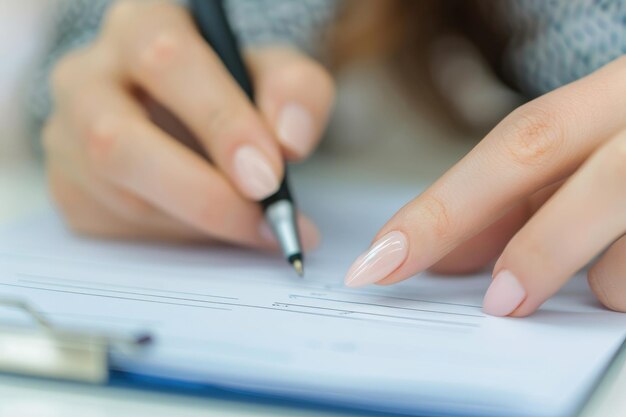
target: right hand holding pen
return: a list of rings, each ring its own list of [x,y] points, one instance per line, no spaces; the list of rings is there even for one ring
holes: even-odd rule
[[[43,135],[51,193],[70,226],[78,232],[107,237],[182,240],[203,240],[208,238],[253,247],[270,248],[276,246],[256,202],[276,192],[283,175],[283,157],[291,160],[305,157],[313,150],[325,125],[334,94],[332,80],[320,65],[291,49],[271,47],[247,51],[247,61],[255,86],[258,109],[253,106],[197,31],[192,19],[183,7],[163,2],[123,1],[113,5],[104,21],[99,38],[86,48],[69,54],[58,63],[51,79],[55,108],[45,127]],[[302,215],[299,221],[304,247],[316,246],[318,236],[315,226]]]

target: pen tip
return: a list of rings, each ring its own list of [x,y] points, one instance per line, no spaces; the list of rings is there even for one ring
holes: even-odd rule
[[[301,277],[304,275],[304,270],[302,261],[299,259],[295,259],[292,264],[297,274]]]

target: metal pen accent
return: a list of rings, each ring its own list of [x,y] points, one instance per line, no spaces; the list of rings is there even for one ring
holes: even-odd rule
[[[222,0],[191,0],[191,9],[201,34],[210,45],[250,100],[254,103],[254,92],[251,80],[239,50],[236,38],[228,22]],[[287,178],[287,170],[277,192],[271,196],[260,202],[265,214],[266,219],[278,241],[284,256],[299,275],[303,276],[303,256],[296,218],[296,209],[289,188]]]

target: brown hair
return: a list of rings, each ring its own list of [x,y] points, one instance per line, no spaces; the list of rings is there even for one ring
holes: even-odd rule
[[[372,59],[381,59],[389,63],[403,86],[402,90],[410,95],[414,93],[427,98],[435,113],[446,115],[446,121],[453,120],[459,128],[462,121],[455,118],[449,105],[433,87],[429,64],[430,47],[437,38],[447,34],[461,35],[474,43],[496,72],[500,75],[498,63],[506,38],[492,30],[495,26],[485,20],[485,14],[479,11],[479,2],[468,0],[348,0],[339,14],[331,34],[332,42],[330,60],[331,66],[337,70],[354,61]]]
[[[333,35],[332,60],[335,66],[340,67],[345,64],[359,59],[371,57],[393,59],[400,53],[409,49],[409,44],[414,52],[425,46],[442,25],[442,2],[430,0],[348,0],[338,16]]]

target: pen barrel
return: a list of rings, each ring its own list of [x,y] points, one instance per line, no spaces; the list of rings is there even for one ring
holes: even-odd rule
[[[238,41],[229,24],[223,0],[191,0],[190,8],[197,24],[199,32],[220,58],[225,67],[253,104],[255,102],[254,89],[249,73],[239,51]],[[284,255],[290,262],[297,257],[301,258],[301,252],[300,238],[296,221],[296,209],[289,188],[286,170],[278,190],[271,196],[260,202],[266,218],[280,245]]]
[[[198,29],[203,37],[219,57],[226,68],[250,100],[254,103],[254,88],[246,66],[241,57],[237,40],[229,24],[224,5],[222,0],[192,0],[190,6],[197,23]],[[270,204],[282,200],[293,201],[289,188],[286,170],[283,179],[277,192],[260,202],[265,212]]]
[[[273,194],[260,202],[262,207],[264,211],[267,211],[268,207],[273,204],[281,200],[285,200],[293,202],[292,196],[290,191],[288,182],[287,177],[287,169],[285,166],[285,173],[282,181],[278,190]]]
[[[251,101],[254,102],[254,89],[246,66],[239,52],[239,45],[236,37],[228,24],[228,20],[222,0],[195,0],[191,2],[191,10],[197,22],[198,29],[203,37],[211,46],[214,51],[220,58],[224,65]]]

